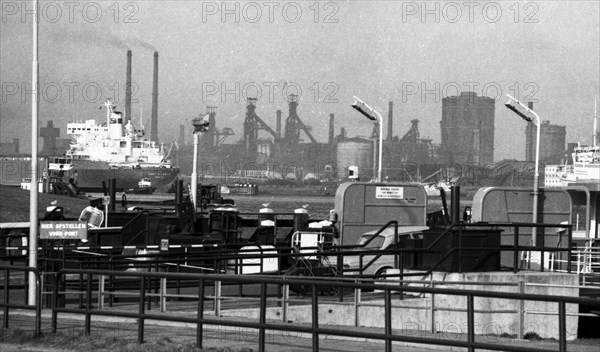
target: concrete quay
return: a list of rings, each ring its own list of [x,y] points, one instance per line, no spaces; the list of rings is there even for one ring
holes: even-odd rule
[[[475,315],[475,335],[486,337],[509,336],[522,337],[529,333],[545,339],[559,339],[558,318],[558,304],[550,302],[524,301],[494,298],[476,297],[474,301]],[[466,289],[493,292],[506,292],[577,297],[579,293],[577,275],[556,273],[524,272],[449,273],[434,273],[432,280],[436,288]],[[429,294],[419,297],[399,299],[399,295],[394,295],[392,301],[392,328],[410,332],[416,335],[424,333],[440,334],[467,334],[467,302],[465,296],[436,294],[433,297]],[[319,303],[319,324],[328,324],[361,327],[384,328],[384,314],[383,299],[365,301],[359,303],[347,302]],[[286,322],[307,324],[311,322],[311,306],[307,305],[289,306],[286,313]],[[576,340],[578,325],[578,317],[570,314],[578,313],[578,305],[567,304],[567,340]],[[227,310],[222,312],[222,316],[236,316],[250,318],[258,318],[258,309],[251,308],[236,310]],[[281,307],[270,307],[267,312],[267,319],[281,320],[284,314]],[[422,281],[414,286],[430,285],[431,280]]]

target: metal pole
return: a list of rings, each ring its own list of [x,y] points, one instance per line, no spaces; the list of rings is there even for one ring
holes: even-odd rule
[[[194,151],[193,158],[193,170],[191,178],[191,190],[192,194],[191,197],[193,205],[194,212],[196,211],[197,199],[197,160],[198,148],[199,140],[198,142],[199,137],[197,133],[194,133],[193,144]]]
[[[383,136],[382,138],[383,130],[383,119],[380,113],[379,113],[375,110],[374,110],[377,115],[379,119],[379,144],[378,167],[378,171],[377,182],[381,182],[382,180],[382,148]]]
[[[513,97],[509,94],[507,94],[508,98],[514,101],[528,112],[532,114],[535,117],[535,121],[532,122],[537,126],[536,135],[536,146],[535,169],[534,177],[533,194],[533,208],[532,221],[535,225],[537,223],[538,215],[539,182],[539,167],[540,137],[541,121],[539,115],[534,111]],[[536,247],[537,241],[537,228],[533,226],[532,231],[532,238],[531,245]],[[519,115],[528,121],[532,120],[521,113],[517,112]]]
[[[377,173],[376,174],[377,166],[377,142],[374,138],[373,141],[373,161],[372,174],[373,172],[372,180],[378,182]]]
[[[33,38],[32,77],[32,113],[31,118],[32,122],[31,131],[31,155],[32,153],[31,164],[30,213],[29,228],[29,267],[33,268],[37,268],[38,211],[38,151],[38,110],[39,106],[38,97],[38,79],[39,73],[38,50],[38,0],[33,0]],[[28,305],[36,305],[36,280],[34,272],[29,272],[28,301]]]
[[[535,117],[537,121],[536,144],[536,150],[535,167],[533,191],[533,213],[532,222],[537,225],[538,213],[539,184],[539,171],[540,137],[540,122],[539,117],[536,113],[531,110]],[[536,247],[537,241],[537,228],[533,226],[532,231],[532,246]]]

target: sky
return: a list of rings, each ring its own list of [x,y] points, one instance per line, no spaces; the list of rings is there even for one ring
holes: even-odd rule
[[[344,126],[349,136],[370,136],[373,124],[350,107],[355,95],[384,115],[384,137],[387,133],[388,100],[394,102],[394,135],[403,136],[411,126],[410,120],[418,118],[420,135],[439,144],[442,98],[469,91],[496,99],[494,160],[525,158],[525,122],[504,107],[506,93],[533,104],[541,119],[567,127],[567,142],[591,143],[595,97],[599,96],[600,66],[600,2],[596,1],[283,1],[40,1],[39,46],[40,98],[40,127],[50,120],[62,130],[60,138],[66,138],[66,122],[101,119],[106,115],[97,109],[110,97],[122,111],[125,92],[126,50],[133,50],[133,119],[149,127],[152,96],[153,51],[159,51],[159,139],[166,142],[178,137],[180,124],[189,126],[191,119],[205,112],[207,106],[217,106],[217,128],[231,127],[235,133],[227,143],[242,139],[246,97],[259,97],[256,113],[274,129],[277,108],[287,117],[287,94],[300,95],[298,114],[319,142],[327,142],[329,114],[335,113],[336,133]],[[0,142],[21,138],[21,151],[29,151],[31,138],[32,2],[0,0],[0,77],[2,92],[0,103]]]

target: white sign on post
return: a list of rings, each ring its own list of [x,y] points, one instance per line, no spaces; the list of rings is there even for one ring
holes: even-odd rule
[[[55,239],[59,240],[82,239],[87,239],[87,223],[84,221],[40,221],[40,239]]]
[[[404,187],[376,187],[376,199],[404,199]]]

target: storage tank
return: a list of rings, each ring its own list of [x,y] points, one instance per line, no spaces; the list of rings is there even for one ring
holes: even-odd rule
[[[338,170],[337,174],[339,179],[348,179],[348,167],[354,165],[358,167],[360,180],[369,180],[373,175],[373,142],[365,139],[357,138],[345,140],[337,143],[337,164]]]

